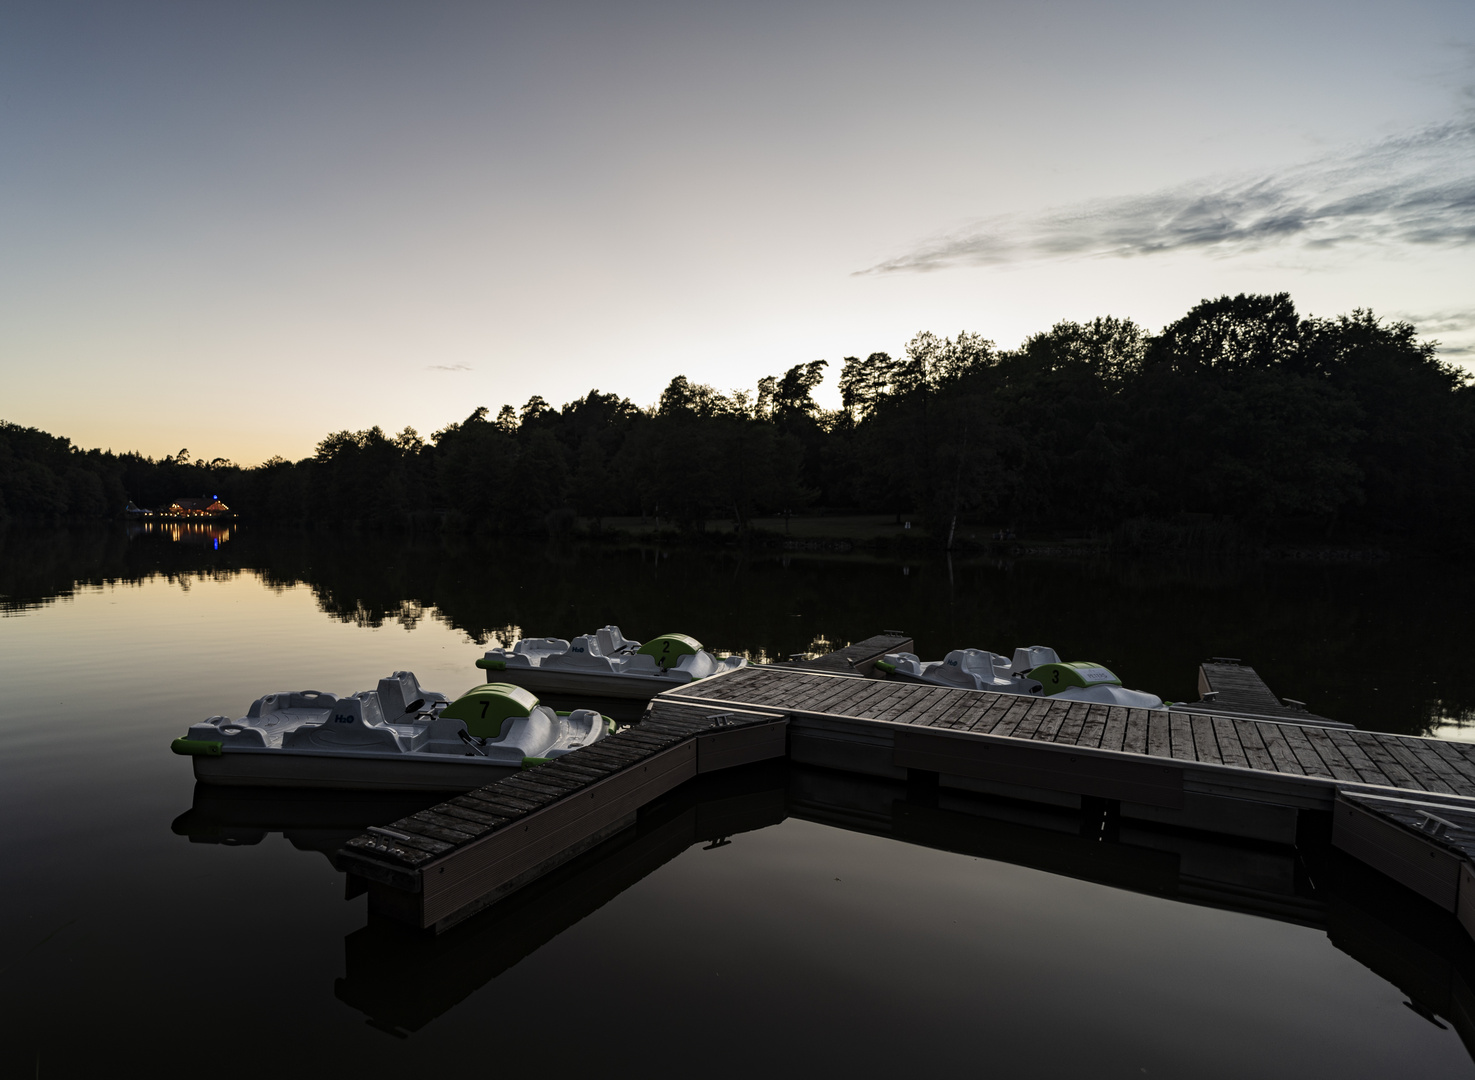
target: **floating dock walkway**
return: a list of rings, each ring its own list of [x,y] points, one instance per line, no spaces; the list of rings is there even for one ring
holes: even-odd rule
[[[905,783],[922,790],[951,790],[1077,809],[1099,816],[1104,831],[1120,820],[1147,822],[1290,846],[1306,828],[1331,829],[1333,843],[1461,916],[1475,935],[1475,745],[1350,729],[1274,697],[1251,669],[1228,659],[1206,662],[1199,675],[1204,701],[1168,710],[1149,710],[867,678],[876,658],[911,646],[905,635],[887,633],[809,663],[749,666],[660,694],[641,723],[591,746],[357,837],[338,856],[357,888],[368,890],[371,911],[437,933],[522,887],[633,824],[640,808],[698,774],[772,758]]]
[[[697,775],[785,755],[785,719],[774,712],[709,708],[665,701],[654,703],[645,721],[585,748],[355,837],[340,853],[339,862],[369,895],[370,911],[424,929],[441,932],[634,824],[639,809]]]
[[[1437,740],[1212,714],[1138,709],[842,676],[761,666],[745,668],[669,692],[666,697],[714,707],[770,709],[789,717],[790,757],[801,762],[896,779],[919,778],[946,787],[1078,807],[1082,798],[1113,800],[1122,816],[1277,842],[1294,842],[1300,811],[1331,812],[1339,790],[1359,790],[1374,794],[1437,793],[1475,800],[1475,747]]]
[[[1277,698],[1255,671],[1237,659],[1216,657],[1200,665],[1198,683],[1201,699],[1198,703],[1176,704],[1169,707],[1175,711],[1208,712],[1215,715],[1230,715],[1256,719],[1271,719],[1307,725],[1354,729],[1354,725],[1333,720],[1308,711],[1302,701]]]

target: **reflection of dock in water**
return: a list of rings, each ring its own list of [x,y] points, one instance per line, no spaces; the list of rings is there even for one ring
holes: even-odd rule
[[[1110,818],[1097,803],[1075,811],[792,766],[787,801],[790,816],[952,852],[1009,863],[1139,893],[1296,924],[1325,932],[1332,944],[1407,995],[1409,1007],[1433,1023],[1448,1022],[1475,1057],[1475,944],[1453,916],[1330,845],[1328,836],[1304,835],[1297,846],[1277,845]]]
[[[414,1032],[694,845],[712,843],[784,821],[784,767],[778,762],[753,765],[734,773],[718,773],[698,779],[645,809],[634,826],[511,895],[444,935],[424,937],[385,920],[374,920],[345,939],[345,975],[334,987],[338,998],[367,1014],[375,1025],[395,1033]]]
[[[260,843],[270,834],[277,831],[298,850],[321,852],[338,869],[337,853],[346,842],[368,828],[424,809],[444,797],[437,793],[262,789],[195,784],[193,806],[173,820],[172,831],[196,843],[211,843],[232,846],[252,846]]]
[[[197,791],[196,807],[174,825],[195,840],[252,844],[277,826],[299,847],[321,851],[349,875],[349,895],[369,891],[370,925],[347,938],[347,972],[337,996],[396,1034],[416,1030],[693,845],[795,818],[1173,900],[1292,923],[1326,932],[1332,943],[1408,995],[1410,1008],[1435,1024],[1449,1022],[1475,1054],[1475,944],[1460,926],[1475,923],[1475,755],[1452,743],[1325,727],[1325,719],[1290,705],[1273,719],[1218,713],[1209,697],[1190,712],[1159,712],[870,680],[847,672],[753,667],[659,697],[643,723],[566,757],[448,801],[299,799]],[[1223,694],[1247,694],[1249,668]]]
[[[1475,1056],[1475,948],[1453,918],[1332,848],[1325,837],[1305,837],[1300,848],[1193,832],[1149,823],[1114,821],[1096,804],[1077,810],[944,790],[775,761],[702,777],[642,811],[638,824],[439,936],[425,936],[379,917],[345,939],[346,976],[335,985],[338,998],[368,1015],[375,1025],[398,1034],[414,1032],[694,845],[777,824],[789,817],[1037,870],[1136,893],[1286,922],[1325,932],[1333,945],[1396,987],[1420,1015],[1455,1028]]]

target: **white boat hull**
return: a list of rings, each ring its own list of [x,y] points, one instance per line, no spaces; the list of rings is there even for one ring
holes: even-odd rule
[[[487,671],[487,682],[510,683],[524,688],[539,696],[550,695],[565,695],[582,698],[593,697],[646,702],[663,691],[690,684],[691,680],[668,677],[587,672],[558,668],[516,667],[509,665],[506,669]]]
[[[279,749],[229,749],[218,755],[193,755],[195,780],[203,784],[234,786],[376,790],[465,791],[480,787],[521,770],[517,767],[476,757],[461,758],[445,755],[340,754],[286,751]]]

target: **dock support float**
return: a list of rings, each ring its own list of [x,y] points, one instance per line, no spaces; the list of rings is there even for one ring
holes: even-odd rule
[[[1347,791],[1339,793],[1334,813],[1332,844],[1455,915],[1465,931],[1475,937],[1475,806],[1436,796],[1394,797]]]

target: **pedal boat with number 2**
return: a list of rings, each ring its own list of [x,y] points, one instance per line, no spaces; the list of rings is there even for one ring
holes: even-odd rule
[[[701,643],[684,634],[665,634],[643,643],[624,638],[618,626],[606,626],[598,631],[569,640],[554,638],[519,639],[510,649],[498,648],[487,651],[475,664],[487,671],[487,678],[522,686],[538,694],[579,696],[646,701],[663,691],[747,665],[742,657],[717,658],[703,649]]]
[[[197,782],[208,784],[302,788],[454,791],[472,789],[598,741],[613,730],[613,722],[589,708],[560,713],[544,705],[527,689],[503,683],[480,684],[455,700],[421,689],[412,672],[396,672],[372,690],[344,696],[316,691],[276,692],[257,699],[242,719],[215,716],[190,727],[186,735],[170,744],[175,753],[191,757]]]
[[[922,661],[912,653],[889,654],[875,666],[892,677],[907,681],[1009,694],[1030,695],[1103,704],[1153,709],[1165,709],[1165,701],[1153,694],[1124,688],[1117,676],[1102,664],[1087,661],[1063,662],[1051,647],[1035,646],[1016,649],[1011,660],[982,649],[953,650],[942,661]]]

